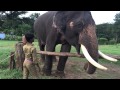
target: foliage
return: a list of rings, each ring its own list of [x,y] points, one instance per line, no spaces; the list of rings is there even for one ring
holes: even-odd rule
[[[115,20],[114,18],[115,21],[114,26],[115,30],[115,34],[114,35],[117,43],[119,43],[120,41],[120,13],[119,13],[115,15]]]
[[[27,14],[27,11],[0,11],[0,32],[3,32],[8,35],[9,33],[9,35],[22,36],[22,34],[27,33],[25,32],[30,32],[34,33],[33,28],[34,21],[39,17],[37,16],[41,16],[40,15],[39,13],[34,13],[27,17],[23,16],[21,16]],[[96,26],[96,30],[98,39],[101,44],[100,38],[104,38],[108,40],[107,41],[106,43],[110,44],[114,42],[116,43],[120,43],[120,13],[119,13],[115,15],[115,20],[114,18],[115,23],[105,23],[97,25]]]
[[[6,35],[5,39],[4,40],[17,41],[21,41],[22,39],[22,37],[20,36],[10,35]]]
[[[39,13],[34,13],[30,15],[30,18],[35,21],[40,15]]]
[[[19,36],[23,36],[21,35],[27,32],[31,32],[34,33],[33,30],[33,26],[35,19],[41,14],[37,13],[34,13],[27,17],[21,17],[21,15],[23,15],[27,13],[27,11],[0,11],[0,32],[4,32],[6,34],[13,34]]]
[[[97,25],[97,34],[98,38],[106,38],[108,42],[109,41],[113,38],[113,24],[105,23],[103,24]]]
[[[113,39],[109,41],[109,45],[115,45],[116,44],[116,40],[114,39]]]
[[[120,43],[120,13],[119,13],[115,15],[115,20],[114,18],[115,23],[111,24],[110,23],[106,23],[100,24],[96,26],[97,28],[97,33],[98,39],[101,38],[106,38],[110,44],[115,43]]]
[[[22,25],[18,25],[18,27],[15,32],[17,34],[15,35],[22,36],[22,34],[24,34],[28,32],[31,32],[31,26],[28,24],[20,24]]]
[[[120,13],[119,13],[115,15],[115,20],[114,18],[115,23],[112,24],[106,23],[95,26],[97,27],[97,34],[98,38],[104,38],[108,39],[108,40],[111,45],[111,42],[120,43]],[[113,40],[114,40],[114,41],[113,42]]]
[[[100,38],[98,41],[99,45],[104,45],[108,44],[108,40],[105,38]]]

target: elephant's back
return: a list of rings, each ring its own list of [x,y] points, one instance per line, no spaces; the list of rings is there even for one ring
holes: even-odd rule
[[[57,11],[50,11],[48,12],[47,12],[44,14],[40,16],[35,20],[34,25],[34,29],[37,30],[35,29],[40,29],[44,27],[48,27],[46,25],[52,22],[53,17],[56,12]]]
[[[46,25],[47,22],[50,22],[50,19],[52,19],[54,15],[56,12],[57,11],[51,11],[47,12],[43,14],[36,19],[34,23],[34,25],[35,29],[37,25],[38,26],[42,24]]]
[[[51,30],[53,21],[52,22],[53,18],[53,17],[56,12],[57,11],[51,11],[47,12],[43,14],[36,19],[34,23],[34,30],[36,33],[38,38],[43,39],[41,40],[45,42],[47,37],[47,35],[50,31]]]

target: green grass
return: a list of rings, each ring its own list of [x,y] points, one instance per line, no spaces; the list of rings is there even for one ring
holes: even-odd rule
[[[100,49],[103,53],[110,54],[120,55],[120,44],[116,44],[118,45],[100,45],[99,47],[99,51]]]
[[[7,69],[0,69],[0,79],[22,79],[22,72],[21,71],[16,69],[12,70],[10,70],[6,68]]]
[[[9,58],[8,58],[10,54],[10,52],[15,51],[15,43],[16,45],[17,41],[8,41],[0,40],[0,79],[22,79],[22,73],[21,71],[16,69],[12,70],[9,70]],[[116,45],[100,45],[99,48],[101,51],[107,54],[111,54],[120,55],[120,44]],[[75,60],[86,61],[85,59],[81,59],[72,57],[69,57],[70,60]],[[50,77],[45,76],[41,77],[41,79],[53,79],[53,77]],[[34,44],[38,51],[39,49],[38,42],[36,42],[38,41],[34,42]],[[60,50],[60,46],[62,45],[57,45],[56,50],[56,52],[59,52]],[[107,61],[100,59],[100,63],[107,63],[110,61]],[[77,51],[74,49],[76,48],[72,47],[71,52],[73,52],[73,53]],[[120,65],[120,61],[119,60],[116,64],[116,65]]]

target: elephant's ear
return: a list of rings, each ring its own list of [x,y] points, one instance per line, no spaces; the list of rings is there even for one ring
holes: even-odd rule
[[[53,17],[53,27],[59,29],[60,31],[63,30],[64,31],[66,26],[66,22],[65,11],[58,11]]]

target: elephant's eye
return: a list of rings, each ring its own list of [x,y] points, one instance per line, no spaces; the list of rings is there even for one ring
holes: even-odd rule
[[[83,27],[83,23],[81,22],[77,23],[75,23],[74,28],[82,28]]]

